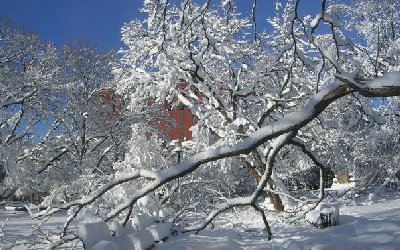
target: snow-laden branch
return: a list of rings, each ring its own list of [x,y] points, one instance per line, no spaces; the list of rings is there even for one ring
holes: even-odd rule
[[[272,235],[267,221],[264,213],[261,208],[260,209],[256,203],[257,199],[263,191],[271,176],[273,168],[273,164],[275,157],[279,151],[292,137],[294,133],[288,133],[278,137],[271,145],[271,149],[268,154],[267,157],[266,169],[263,174],[255,190],[250,196],[230,199],[224,203],[216,205],[216,209],[211,212],[202,224],[189,227],[185,228],[184,232],[196,231],[200,231],[206,227],[213,219],[221,213],[231,208],[239,206],[253,206],[256,210],[262,214],[263,220],[265,224],[268,236],[268,240],[270,240]]]
[[[109,190],[116,186],[120,184],[125,183],[138,178],[142,176],[149,176],[145,173],[149,170],[143,171],[138,170],[131,173],[114,179],[105,184],[100,188],[90,195],[91,196],[84,197],[78,200],[72,201],[63,205],[59,207],[54,208],[49,211],[43,211],[34,215],[33,218],[38,218],[48,216],[53,214],[61,210],[66,210],[74,206],[81,206],[88,205],[101,196]]]
[[[237,155],[249,153],[262,144],[285,133],[296,131],[307,124],[319,114],[333,101],[353,91],[352,89],[345,85],[336,82],[312,97],[309,102],[304,108],[297,112],[290,114],[271,124],[261,128],[248,136],[248,137],[230,146],[213,147],[189,157],[184,161],[174,166],[158,171],[159,179],[154,180],[153,182],[141,189],[131,196],[130,199],[118,206],[108,214],[108,218],[112,218],[116,216],[126,209],[130,208],[137,200],[166,183],[179,177],[181,177],[197,169],[200,165],[220,159]]]
[[[352,87],[353,88],[362,95],[368,97],[383,97],[396,96],[400,95],[400,72],[388,72],[377,78],[373,79],[356,79],[360,77],[354,74],[337,74],[336,78]]]
[[[15,97],[11,94],[5,98],[3,102],[0,103],[0,107],[5,108],[6,108],[13,105],[22,105],[25,101],[26,99],[30,98],[36,94],[38,90],[39,89],[35,86],[31,91],[26,93],[22,96],[18,98],[14,99],[11,98]]]
[[[212,147],[202,152],[198,153],[175,165],[158,171],[152,171],[146,172],[140,171],[136,171],[126,176],[117,178],[107,183],[92,194],[84,198],[70,202],[49,212],[52,213],[62,209],[68,209],[74,206],[84,206],[90,204],[109,190],[119,184],[124,183],[142,177],[155,179],[131,195],[129,199],[112,210],[107,216],[107,220],[112,219],[124,211],[133,207],[137,200],[167,183],[175,179],[186,175],[192,172],[203,164],[224,158],[249,153],[262,144],[281,135],[299,130],[319,115],[332,102],[342,97],[359,89],[347,84],[350,79],[343,82],[337,81],[328,86],[313,96],[303,108],[296,112],[287,115],[275,122],[265,126],[254,132],[244,139],[240,140],[229,146]],[[373,81],[373,84],[365,85],[359,93],[368,97],[374,93],[379,93],[383,96],[389,96],[400,95],[400,81],[396,82],[393,81],[391,85],[384,84],[388,82],[384,79]],[[400,73],[391,73],[397,76],[390,79],[399,79]],[[124,221],[126,224],[129,219],[129,212]],[[355,82],[359,85],[355,79],[351,79],[351,83]],[[389,87],[392,91],[386,91]]]

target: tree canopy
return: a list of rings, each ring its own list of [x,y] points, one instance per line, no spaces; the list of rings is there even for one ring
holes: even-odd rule
[[[0,73],[2,77],[18,83],[18,88],[4,80],[1,100],[0,141],[2,148],[26,134],[37,121],[50,118],[53,126],[49,133],[38,141],[25,140],[30,146],[19,157],[33,159],[27,152],[46,153],[46,159],[38,161],[37,167],[21,168],[29,172],[36,168],[34,179],[52,178],[60,173],[53,169],[63,169],[69,177],[67,185],[59,185],[60,180],[47,189],[57,201],[47,211],[37,214],[37,218],[47,217],[61,210],[69,210],[70,214],[54,247],[70,237],[70,224],[93,206],[97,207],[97,216],[106,222],[119,221],[126,225],[133,214],[143,211],[150,213],[172,208],[171,220],[176,221],[188,211],[205,211],[207,216],[193,224],[180,227],[182,232],[201,231],[219,214],[236,206],[250,206],[259,212],[269,240],[272,234],[265,214],[269,212],[259,205],[259,197],[268,194],[277,211],[293,211],[305,214],[304,204],[316,204],[323,199],[328,173],[344,168],[357,169],[362,177],[362,165],[370,161],[364,151],[378,159],[387,154],[393,155],[397,148],[398,98],[400,94],[399,27],[399,3],[391,0],[379,1],[366,0],[329,2],[322,0],[318,12],[302,14],[300,0],[281,1],[276,3],[275,15],[266,20],[270,28],[260,33],[256,28],[257,1],[253,0],[253,12],[249,17],[239,13],[235,1],[191,1],[145,0],[142,10],[147,18],[130,22],[122,26],[122,40],[125,45],[117,54],[97,52],[93,49],[64,47],[60,53],[49,44],[24,52],[22,44],[18,54],[4,38],[0,53]],[[166,138],[149,125],[149,120],[166,115],[159,107],[168,102],[173,106],[184,105],[197,119],[192,128],[193,139],[184,143],[184,158],[177,162],[172,158],[174,152]],[[112,81],[118,94],[123,98],[127,108],[116,121],[106,118],[91,100],[99,83]],[[320,193],[316,200],[294,198],[287,185],[287,174],[310,173],[317,169]],[[367,136],[394,138],[391,144],[386,138],[372,148],[368,143]],[[388,174],[393,177],[398,170],[394,162],[389,162]],[[33,60],[17,66],[11,65],[28,59]],[[147,198],[154,201],[152,206],[142,200]],[[0,158],[9,165],[10,156]],[[185,83],[185,88],[178,88],[177,83]],[[59,59],[57,67],[48,66]],[[133,123],[129,129],[124,121]],[[117,157],[121,149],[124,157]],[[7,165],[9,169],[21,169]],[[13,73],[10,69],[23,72]]]

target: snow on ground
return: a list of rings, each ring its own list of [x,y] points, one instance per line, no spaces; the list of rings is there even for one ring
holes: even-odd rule
[[[30,240],[38,235],[44,235],[50,230],[52,231],[61,228],[66,218],[66,213],[60,213],[56,214],[51,218],[42,226],[40,231],[34,230],[41,222],[32,220],[30,214],[27,212],[13,212],[5,211],[0,208],[0,228],[3,227],[0,231],[0,249],[6,246],[5,242],[9,243],[10,242],[19,241]],[[11,249],[27,249],[27,246],[18,246]],[[29,247],[29,249],[45,249],[44,245],[42,248],[38,247]]]
[[[397,249],[400,244],[400,192],[380,196],[380,200],[376,200],[372,203],[366,203],[350,201],[348,205],[341,205],[340,210],[340,217],[339,226],[323,229],[317,229],[301,220],[297,225],[284,223],[278,217],[270,216],[269,220],[273,234],[273,239],[270,243],[266,239],[266,235],[263,230],[263,225],[260,215],[250,208],[236,209],[222,215],[213,224],[215,228],[202,231],[198,234],[187,234],[170,237],[166,242],[157,244],[154,249],[158,250],[169,249],[173,250],[206,249],[273,249],[338,250],[390,250]],[[8,217],[9,219],[4,229],[4,236],[0,236],[0,245],[3,239],[12,240],[28,239],[32,237],[31,230],[37,223],[31,220],[28,213],[8,213],[0,210],[0,228]],[[54,228],[61,225],[65,215],[58,215],[49,222],[46,228]]]
[[[400,199],[397,192],[396,197],[383,198],[371,204],[354,204],[346,206],[341,206],[339,226],[323,229],[318,229],[304,223],[297,225],[284,224],[277,222],[270,218],[273,235],[273,240],[269,243],[261,229],[263,225],[258,214],[250,209],[245,209],[240,212],[234,212],[224,215],[225,222],[223,228],[219,229],[202,231],[197,235],[181,235],[172,237],[163,244],[156,246],[156,249],[184,249],[186,250],[193,249],[281,249],[344,250],[388,250],[399,249],[400,243]]]
[[[38,223],[31,220],[31,218],[28,212],[12,212],[0,211],[0,227],[8,220],[3,229],[4,238],[9,241],[18,240],[24,240],[32,238],[32,230]],[[45,225],[45,230],[51,228],[62,225],[62,220],[66,218],[63,216],[56,216],[50,221]]]

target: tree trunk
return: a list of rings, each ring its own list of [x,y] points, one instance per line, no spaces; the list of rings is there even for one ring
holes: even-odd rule
[[[273,204],[276,211],[284,211],[284,206],[282,200],[279,195],[273,192],[268,192],[268,193],[270,200]],[[259,168],[263,170],[263,171],[267,171],[266,167],[257,151],[253,151],[253,156],[259,166]],[[270,178],[268,181],[268,186],[270,190],[275,190],[273,183],[273,180]],[[259,173],[256,172],[258,171],[252,171],[257,173],[256,178],[257,182],[259,182],[261,177]]]
[[[273,192],[271,192],[269,191],[268,193],[270,200],[273,204],[276,211],[284,211],[284,206],[282,201],[279,195]],[[268,182],[269,189],[274,190],[273,183],[272,179],[271,178]]]
[[[277,211],[284,211],[284,206],[282,200],[279,195],[273,192],[271,192],[267,191],[270,200],[274,206],[274,209]],[[253,166],[247,161],[243,158],[241,158],[243,162],[254,176],[256,180],[257,184],[260,181],[261,177],[260,172]],[[269,189],[274,190],[275,190],[273,186],[273,180],[271,179],[268,180],[268,185]],[[264,170],[262,171],[266,171],[265,166],[264,164],[263,167],[260,167]],[[261,162],[257,158],[256,156],[256,161],[260,164]]]

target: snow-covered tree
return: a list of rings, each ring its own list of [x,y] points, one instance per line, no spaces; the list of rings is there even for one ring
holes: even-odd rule
[[[52,104],[52,113],[48,115],[45,139],[30,150],[31,154],[25,160],[31,163],[32,169],[36,174],[30,186],[47,195],[46,199],[48,203],[55,202],[65,202],[80,197],[81,193],[87,193],[93,191],[99,181],[114,173],[113,164],[117,161],[123,159],[125,144],[127,140],[126,134],[128,121],[123,112],[124,107],[122,97],[115,93],[115,89],[111,75],[113,52],[102,52],[90,44],[80,44],[76,45],[64,45],[58,53],[59,72],[54,78],[52,94],[57,97],[57,102]]]
[[[57,196],[57,203],[78,197],[83,192],[89,192],[93,190],[91,183],[95,186],[99,176],[106,176],[114,172],[112,163],[123,159],[125,143],[129,137],[126,137],[127,123],[132,121],[132,117],[125,117],[122,97],[116,94],[111,71],[114,52],[102,52],[88,44],[73,46],[66,45],[59,49],[50,44],[43,43],[36,34],[14,27],[6,21],[2,21],[0,47],[1,64],[0,71],[1,76],[0,143],[0,157],[2,177],[2,196],[6,197],[18,190],[18,195],[25,196],[33,193],[42,196]]]
[[[39,130],[41,121],[45,119],[51,108],[51,103],[55,102],[55,99],[51,92],[53,77],[58,71],[56,60],[56,51],[54,46],[42,42],[37,35],[14,26],[6,20],[0,20],[0,27],[0,135],[0,159],[1,171],[5,173],[5,179],[1,180],[2,192],[1,196],[9,196],[24,183],[24,179],[31,174],[29,169],[21,170],[24,165],[22,159],[27,151],[39,140],[40,134]]]
[[[213,6],[209,0],[201,4],[188,0],[176,4],[159,0],[145,0],[143,10],[148,15],[145,21],[134,21],[122,27],[123,40],[128,48],[121,50],[122,56],[119,65],[114,70],[121,94],[129,97],[129,108],[133,111],[140,111],[146,108],[150,99],[159,104],[176,98],[193,112],[199,121],[194,127],[194,150],[179,163],[175,164],[159,160],[156,164],[166,164],[161,166],[149,166],[145,169],[136,167],[133,171],[127,166],[119,166],[125,173],[114,177],[85,197],[62,205],[45,212],[40,216],[48,216],[60,210],[71,209],[73,212],[65,225],[63,237],[67,232],[70,222],[91,204],[101,201],[124,185],[138,187],[122,197],[121,203],[106,208],[102,214],[104,221],[121,220],[126,224],[141,198],[167,187],[180,178],[202,181],[205,189],[204,177],[212,178],[220,173],[235,177],[244,166],[258,176],[252,190],[241,195],[228,196],[223,192],[217,193],[221,197],[207,210],[208,214],[200,223],[183,227],[182,232],[203,230],[219,214],[236,206],[250,206],[259,212],[265,224],[268,240],[272,235],[264,212],[257,200],[265,191],[272,193],[286,193],[285,188],[278,177],[280,172],[287,167],[284,162],[289,155],[302,160],[307,159],[319,169],[321,191],[319,201],[323,199],[324,176],[329,163],[335,157],[330,157],[332,145],[339,142],[329,131],[335,123],[335,117],[340,117],[348,99],[365,101],[365,97],[388,97],[400,95],[400,76],[397,59],[384,53],[374,53],[374,43],[364,44],[362,39],[371,34],[362,32],[356,24],[349,29],[343,23],[356,15],[343,14],[343,4],[328,4],[325,0],[321,1],[320,11],[316,14],[301,16],[299,9],[301,1],[292,0],[276,4],[277,16],[268,20],[274,29],[271,33],[253,35],[251,19],[236,14],[235,2],[227,0]],[[298,148],[294,153],[289,150],[287,156],[279,153],[289,146]],[[381,7],[373,1],[366,1],[374,11]],[[176,84],[182,82],[188,83],[185,89],[176,88]],[[372,27],[378,22],[373,18],[366,21]],[[330,139],[324,142],[318,141],[321,134]],[[342,116],[351,116],[355,113],[350,110]],[[377,70],[376,62],[390,67],[381,67]],[[218,191],[214,181],[209,186]],[[362,37],[353,37],[356,30]],[[350,117],[344,117],[343,121],[351,121]],[[368,57],[377,59],[367,62]],[[387,29],[381,29],[388,36]],[[314,151],[319,147],[323,152]],[[398,52],[395,45],[393,53]],[[387,41],[378,39],[378,43]]]

